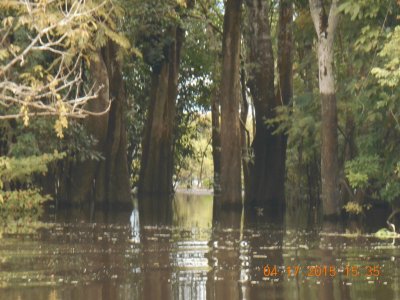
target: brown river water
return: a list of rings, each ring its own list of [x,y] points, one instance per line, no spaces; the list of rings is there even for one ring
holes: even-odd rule
[[[295,217],[286,217],[283,224],[260,221],[261,214],[247,223],[241,213],[232,213],[225,220],[213,225],[212,196],[177,195],[170,206],[163,207],[149,201],[141,207],[136,201],[134,211],[104,212],[88,212],[69,209],[46,213],[43,219],[47,226],[32,233],[3,234],[0,240],[0,299],[72,299],[76,300],[127,299],[220,299],[224,300],[243,299],[400,299],[400,239],[381,240],[368,233],[348,234],[344,225],[309,226],[307,222],[297,222]]]

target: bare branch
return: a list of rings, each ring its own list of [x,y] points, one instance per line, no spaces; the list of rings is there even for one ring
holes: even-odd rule
[[[0,120],[23,118],[37,116],[61,116],[71,118],[83,118],[90,115],[98,116],[108,112],[112,101],[103,112],[91,112],[84,108],[88,101],[96,99],[103,86],[94,83],[84,91],[83,71],[82,62],[87,56],[84,49],[71,45],[71,32],[85,24],[93,24],[96,10],[105,5],[110,0],[106,0],[94,7],[89,7],[84,0],[61,1],[51,0],[44,3],[31,0],[15,0],[20,6],[19,16],[24,16],[23,26],[27,29],[26,38],[29,44],[22,50],[16,48],[8,41],[16,26],[22,25],[15,21],[10,25],[0,24],[0,37],[2,48],[6,49],[9,55],[9,59],[4,59],[0,65],[0,107],[7,108],[15,107],[20,109],[20,113],[12,113],[0,116]],[[50,54],[53,60],[48,67],[39,65],[31,69],[24,69],[25,63],[33,53]],[[49,19],[48,23],[36,21],[50,5],[59,10],[57,20]]]

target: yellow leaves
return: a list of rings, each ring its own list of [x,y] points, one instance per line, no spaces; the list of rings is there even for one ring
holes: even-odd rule
[[[361,214],[363,211],[363,207],[358,203],[353,201],[349,201],[344,207],[347,213],[357,215]]]
[[[59,98],[57,105],[59,110],[59,114],[58,118],[55,123],[54,128],[58,137],[61,139],[64,137],[63,130],[67,128],[68,128],[68,121],[66,116],[67,110],[64,103],[61,101],[61,97]],[[60,96],[60,95],[57,94],[57,96]]]
[[[182,7],[185,7],[186,9],[187,5],[186,0],[176,0],[178,5]]]
[[[7,59],[9,56],[9,51],[8,53],[7,49],[0,49],[0,61]]]
[[[123,48],[125,49],[129,49],[130,47],[130,43],[128,39],[124,36],[120,34],[119,34],[114,31],[110,29],[106,26],[104,26],[104,31],[106,36],[107,36],[113,41]]]
[[[56,121],[54,127],[55,130],[58,138],[63,139],[64,136],[63,132],[64,128],[66,128],[68,127],[68,123],[66,117],[64,116],[59,116],[61,117],[57,120]]]
[[[9,16],[5,18],[4,19],[2,22],[3,27],[11,27],[13,23],[14,19],[12,16]]]
[[[23,105],[20,110],[20,115],[22,115],[24,125],[26,128],[29,124],[29,112],[27,106],[28,105]],[[28,98],[27,101],[28,103]]]

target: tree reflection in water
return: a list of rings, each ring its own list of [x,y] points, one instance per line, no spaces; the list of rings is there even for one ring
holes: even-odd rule
[[[320,229],[310,229],[309,222],[295,222],[287,216],[284,221],[267,218],[261,214],[242,213],[242,210],[222,210],[213,215],[213,201],[211,196],[176,195],[174,200],[147,199],[135,203],[133,211],[86,211],[69,209],[45,216],[53,224],[32,235],[3,236],[0,245],[0,299],[82,299],[87,300],[110,299],[217,299],[285,299],[289,300],[296,299],[398,299],[400,292],[399,284],[400,248],[398,241],[386,241],[363,235],[352,237],[343,236],[344,227],[337,223],[320,224]],[[284,267],[297,265],[304,269],[310,265],[332,265],[338,268],[348,265],[366,266],[371,265],[382,265],[382,274],[379,278],[369,277],[350,277],[339,271],[334,277],[307,277],[304,271],[296,276],[288,277]],[[263,265],[277,266],[279,275],[264,277]]]

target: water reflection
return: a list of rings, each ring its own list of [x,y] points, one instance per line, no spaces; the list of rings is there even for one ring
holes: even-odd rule
[[[317,229],[309,230],[309,222],[302,220],[298,223],[288,216],[281,222],[269,219],[258,213],[251,213],[238,210],[222,210],[213,215],[213,202],[210,196],[179,195],[169,202],[147,199],[134,203],[133,211],[104,212],[96,211],[67,210],[47,214],[46,219],[51,226],[40,230],[35,234],[4,235],[0,242],[0,299],[154,299],[370,299],[400,299],[400,248],[398,240],[392,241],[379,240],[369,236],[346,237],[343,233],[349,228],[340,224],[324,223]],[[307,276],[307,268],[311,266],[333,266],[335,271],[334,276]],[[365,269],[371,266],[381,266],[381,277],[367,276]],[[346,266],[356,266],[362,274],[357,277],[345,273]],[[276,266],[278,273],[265,276],[263,270],[264,265]],[[296,276],[288,274],[288,266],[293,271],[297,265],[301,270]]]

